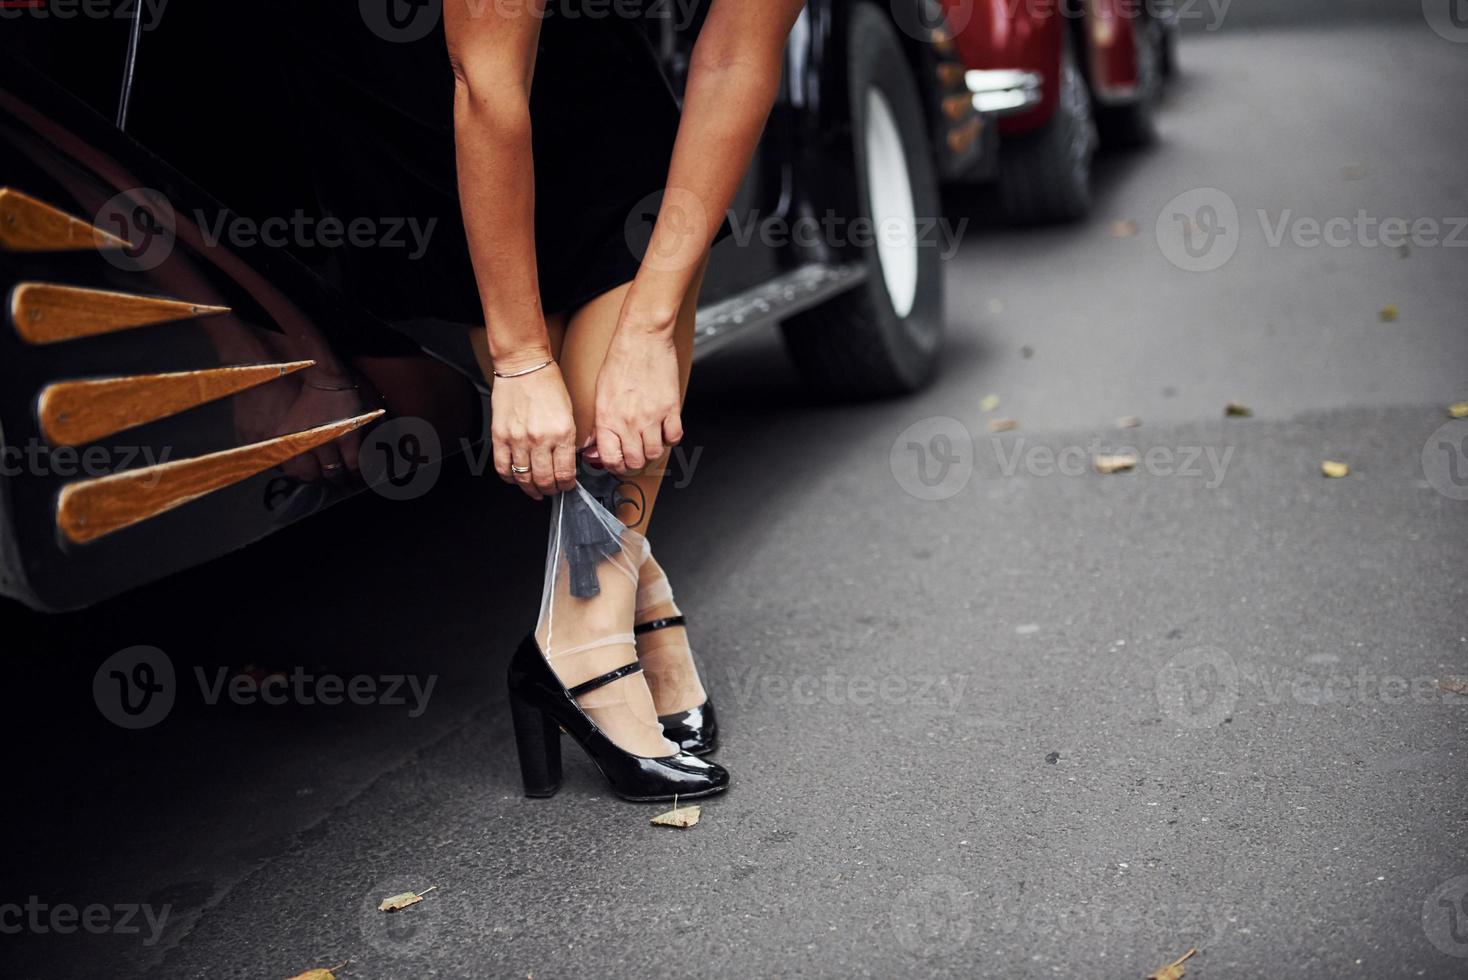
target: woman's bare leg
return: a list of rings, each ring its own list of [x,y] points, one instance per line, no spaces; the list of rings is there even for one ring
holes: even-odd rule
[[[593,430],[597,377],[616,328],[630,282],[603,293],[572,313],[564,330],[551,330],[551,337],[570,396],[576,420],[579,446]],[[672,455],[671,451],[638,473],[625,478],[618,490],[624,501],[617,514],[627,526],[645,535],[661,482]],[[698,292],[703,276],[700,268],[681,307],[674,334],[682,389],[686,392],[692,361],[694,327]]]
[[[569,688],[631,663],[639,654],[632,635],[642,568],[649,555],[643,536],[666,462],[666,458],[623,480],[617,492],[627,502],[616,516],[626,525],[620,554],[599,564],[594,598],[572,596],[567,576],[558,573],[551,584],[555,637],[552,645],[549,623],[544,615],[537,636],[557,677]],[[593,429],[597,377],[618,322],[629,283],[600,295],[568,315],[547,317],[549,340],[571,398],[580,444]],[[577,699],[581,708],[617,745],[639,756],[665,756],[677,749],[663,737],[648,674],[638,673],[620,678]],[[682,382],[685,387],[691,362],[693,321],[696,308],[696,284],[680,314],[675,340]]]
[[[573,313],[563,331],[551,331],[572,402],[578,429],[578,445],[593,428],[596,378],[618,321],[628,286],[623,286],[601,295]],[[693,662],[685,628],[671,627],[638,636],[635,646],[658,716],[697,707],[707,699]],[[618,492],[624,502],[617,515],[630,527],[645,536],[662,479],[672,452],[623,481]],[[629,622],[643,623],[679,614],[664,572],[649,551],[641,569]],[[698,291],[703,276],[701,268],[681,306],[674,336],[682,388],[685,393],[691,369]]]

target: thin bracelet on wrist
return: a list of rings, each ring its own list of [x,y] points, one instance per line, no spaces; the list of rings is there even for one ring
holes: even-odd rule
[[[531,374],[555,363],[554,359],[552,358],[534,366],[514,372],[502,372],[498,370],[492,371],[494,377],[500,379],[507,379],[520,377]]]

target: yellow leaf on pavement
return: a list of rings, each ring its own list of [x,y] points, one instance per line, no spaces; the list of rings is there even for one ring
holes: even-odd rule
[[[1126,453],[1113,455],[1099,454],[1093,457],[1093,465],[1097,472],[1103,474],[1110,474],[1130,470],[1136,466],[1140,459],[1134,454]]]
[[[999,407],[1000,399],[997,394],[988,394],[983,397],[980,402],[980,411],[985,413],[993,411]]]
[[[347,961],[344,962],[330,968],[316,968],[308,970],[288,979],[291,980],[337,980],[333,971],[338,970],[345,966]]]
[[[395,912],[416,904],[422,901],[425,895],[435,889],[436,885],[419,892],[409,891],[386,898],[378,906],[379,911],[388,912]]]
[[[1379,315],[1382,322],[1397,322],[1399,313],[1398,308],[1395,304],[1389,304],[1381,310]]]
[[[1185,954],[1175,961],[1160,968],[1147,976],[1146,980],[1180,980],[1185,976],[1186,970],[1184,966],[1184,962],[1196,954],[1196,948],[1190,948]]]
[[[1342,478],[1348,476],[1350,472],[1348,464],[1336,461],[1326,460],[1321,462],[1321,471],[1324,476],[1330,478]]]
[[[675,809],[654,816],[650,821],[652,825],[673,827],[683,829],[691,827],[698,823],[701,816],[701,806],[695,805],[678,808],[675,801]]]
[[[1468,417],[1468,400],[1451,404],[1448,410],[1451,417],[1456,419]]]

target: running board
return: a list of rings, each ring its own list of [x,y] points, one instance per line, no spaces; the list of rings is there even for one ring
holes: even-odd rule
[[[698,310],[695,331],[695,355],[703,356],[742,336],[753,328],[772,325],[819,304],[864,282],[869,274],[864,263],[837,265],[809,263],[730,297],[713,303]]]

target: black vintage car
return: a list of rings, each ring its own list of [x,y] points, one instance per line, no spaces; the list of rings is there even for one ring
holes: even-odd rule
[[[480,315],[454,190],[450,73],[444,52],[439,0],[226,4],[194,0],[29,0],[0,8],[0,286],[4,291],[0,591],[41,610],[78,607],[242,546],[357,491],[483,441],[488,400],[475,340]],[[933,372],[944,323],[939,248],[919,246],[939,214],[937,183],[993,167],[993,133],[973,109],[936,3],[811,0],[792,35],[781,97],[705,281],[696,333],[701,356],[751,329],[780,324],[789,353],[816,391],[841,398],[899,393],[919,387]],[[649,0],[640,7],[607,1],[604,10],[639,14],[678,91],[700,18],[700,3]],[[628,217],[629,245],[648,234],[656,203]],[[416,422],[365,452],[362,441],[398,419]],[[915,229],[919,242],[881,233],[882,227]]]

